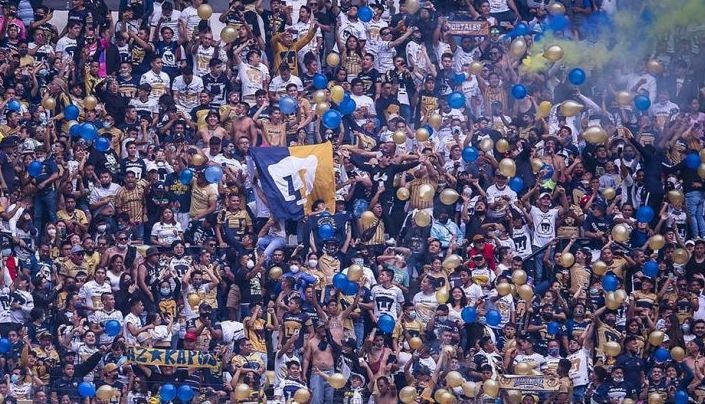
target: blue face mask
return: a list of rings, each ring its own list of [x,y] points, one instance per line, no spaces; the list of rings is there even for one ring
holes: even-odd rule
[[[13,374],[10,379],[11,383],[16,384],[20,379],[20,375],[14,374]]]
[[[160,291],[162,296],[166,296],[170,295],[171,291],[171,289],[169,288],[161,288]]]

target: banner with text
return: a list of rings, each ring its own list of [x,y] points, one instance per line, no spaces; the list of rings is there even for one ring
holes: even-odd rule
[[[522,375],[506,375],[500,377],[498,381],[500,389],[519,390],[523,392],[545,392],[558,391],[560,384],[558,378],[546,376]]]
[[[212,354],[207,352],[186,350],[166,349],[132,347],[127,349],[127,357],[128,361],[134,364],[152,366],[172,366],[182,368],[188,368],[192,367],[199,368],[210,368],[216,373],[220,371],[221,365],[221,361]]]

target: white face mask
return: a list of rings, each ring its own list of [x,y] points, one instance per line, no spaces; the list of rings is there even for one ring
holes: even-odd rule
[[[254,268],[255,264],[253,260],[248,260],[246,264],[248,269],[250,269]]]
[[[298,265],[291,265],[290,267],[290,271],[294,273],[297,273],[299,270],[300,269]]]
[[[99,225],[97,227],[98,232],[102,232],[101,233],[106,231],[107,229],[107,225],[103,224]]]
[[[308,262],[309,267],[313,268],[317,267],[318,261],[319,260],[311,259]]]

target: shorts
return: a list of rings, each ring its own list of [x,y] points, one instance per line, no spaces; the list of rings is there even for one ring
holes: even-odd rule
[[[241,300],[241,294],[239,286],[236,284],[232,284],[229,289],[226,302],[226,308],[230,308],[232,309],[239,308]]]

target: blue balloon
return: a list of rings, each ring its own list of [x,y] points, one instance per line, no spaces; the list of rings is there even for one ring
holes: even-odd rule
[[[514,29],[516,35],[521,36],[527,35],[530,31],[529,27],[526,23],[520,22],[522,23],[517,24]]]
[[[346,281],[345,285],[343,285],[342,291],[344,295],[349,296],[355,295],[358,291],[359,287],[357,283],[355,282],[350,281],[346,279]]]
[[[472,162],[478,159],[479,155],[479,154],[478,150],[474,147],[470,146],[468,146],[463,149],[462,153],[462,157],[465,162]]]
[[[293,98],[289,96],[281,97],[279,103],[279,108],[282,113],[287,115],[292,114],[297,111],[298,105],[297,101]]]
[[[222,180],[223,176],[223,171],[221,167],[216,165],[211,165],[213,166],[209,166],[205,169],[204,176],[207,182],[212,183],[210,184],[218,183]]]
[[[314,88],[319,89],[324,89],[326,88],[328,84],[328,80],[325,75],[319,73],[315,73],[313,77],[313,80],[312,80]]]
[[[457,108],[455,109],[462,108],[465,104],[465,96],[461,93],[456,91],[448,95],[447,101],[450,107],[453,108]]]
[[[657,262],[653,260],[648,260],[644,265],[642,272],[647,276],[651,278],[653,278],[657,276],[659,269],[658,263]]]
[[[95,140],[97,137],[97,131],[98,133],[96,126],[91,123],[86,122],[80,125],[80,136],[85,140],[89,142]]]
[[[70,136],[75,137],[79,137],[80,135],[81,125],[74,121],[73,120],[73,124],[70,124],[69,131]]]
[[[179,175],[179,180],[182,184],[187,185],[191,184],[194,174],[192,170],[188,168],[185,168]]]
[[[605,291],[609,292],[617,290],[619,282],[618,278],[612,273],[608,273],[603,276],[602,281],[602,286]]]
[[[176,387],[172,384],[168,383],[169,384],[164,384],[160,389],[159,393],[162,400],[163,401],[171,401],[176,397],[177,391]]]
[[[121,329],[121,325],[119,321],[115,320],[111,320],[107,321],[104,327],[105,332],[108,336],[112,337],[116,336],[120,333]]]
[[[650,108],[651,104],[651,103],[650,99],[646,96],[642,95],[636,95],[634,99],[634,104],[637,110],[642,111],[646,111]]]
[[[674,397],[675,404],[684,404],[688,403],[689,397],[688,392],[684,390],[680,390],[678,391],[677,391]]]
[[[356,110],[356,102],[351,98],[347,97],[342,101],[341,102],[339,106],[340,113],[344,115],[348,115],[352,113]]]
[[[324,113],[322,119],[325,127],[331,129],[338,129],[340,125],[342,120],[342,116],[340,112],[332,109],[330,109]]]
[[[552,335],[556,335],[558,334],[560,330],[560,326],[558,322],[554,321],[552,321],[548,323],[547,328],[548,333]]]
[[[66,107],[64,111],[64,118],[68,120],[76,120],[79,116],[80,112],[78,107],[72,104]]]
[[[701,162],[698,153],[688,153],[686,156],[684,161],[686,166],[691,169],[697,169]]]
[[[514,98],[517,99],[522,99],[526,97],[527,95],[527,90],[525,86],[521,84],[514,84],[511,89],[511,93]]]
[[[364,22],[368,22],[372,19],[373,15],[373,11],[372,10],[369,6],[365,5],[364,6],[360,6],[358,9],[358,15],[357,15],[360,20]]]
[[[42,171],[44,165],[40,162],[35,160],[30,163],[27,169],[28,173],[31,177],[36,177],[40,175]]]
[[[653,355],[656,360],[660,362],[662,362],[666,361],[670,358],[670,354],[668,350],[664,348],[660,347],[654,351]]]
[[[549,28],[552,30],[557,31],[561,31],[567,28],[569,22],[567,17],[564,15],[555,15],[557,16],[552,16],[549,21]]]
[[[390,334],[394,329],[395,325],[395,321],[394,318],[387,314],[382,314],[379,318],[377,322],[378,327],[382,332],[386,334]]]
[[[496,326],[500,324],[501,320],[501,314],[496,310],[492,309],[487,312],[485,318],[486,316],[486,323],[492,326]]]
[[[453,80],[456,85],[460,85],[461,84],[465,81],[466,77],[465,74],[461,73],[456,73],[453,78]]]
[[[584,70],[580,68],[574,68],[569,72],[568,79],[570,83],[577,86],[582,84],[585,82],[586,78],[586,74]]]
[[[522,191],[524,187],[524,182],[522,178],[520,177],[514,177],[509,180],[509,186],[511,190],[518,193]]]
[[[194,392],[192,388],[188,385],[183,385],[178,388],[177,395],[180,401],[185,402],[190,402],[194,396]]]
[[[473,307],[465,307],[461,312],[461,317],[465,323],[470,324],[475,322],[477,318],[477,312],[475,308]]]
[[[343,290],[346,285],[349,281],[346,276],[346,275],[341,272],[337,273],[333,276],[333,285],[336,289]]]
[[[9,351],[11,346],[11,345],[10,341],[6,338],[2,338],[1,340],[0,338],[0,353],[5,353]]]
[[[88,382],[83,382],[79,384],[78,388],[78,392],[81,397],[86,398],[94,397],[96,393],[96,389],[95,387],[92,383]]]
[[[95,142],[95,147],[97,151],[102,152],[107,152],[110,148],[110,141],[108,138],[104,137],[99,137]]]
[[[653,209],[649,206],[645,205],[646,206],[641,206],[637,209],[636,216],[638,222],[644,223],[648,223],[652,221],[655,215],[655,213]]]
[[[15,112],[20,110],[21,109],[21,105],[20,102],[14,99],[13,99],[6,104],[8,110],[11,111]]]
[[[536,33],[533,39],[534,43],[542,41],[544,37],[543,33]]]
[[[334,234],[334,229],[332,225],[325,223],[327,224],[322,224],[318,229],[318,233],[320,238],[323,240],[328,240],[333,238]]]

